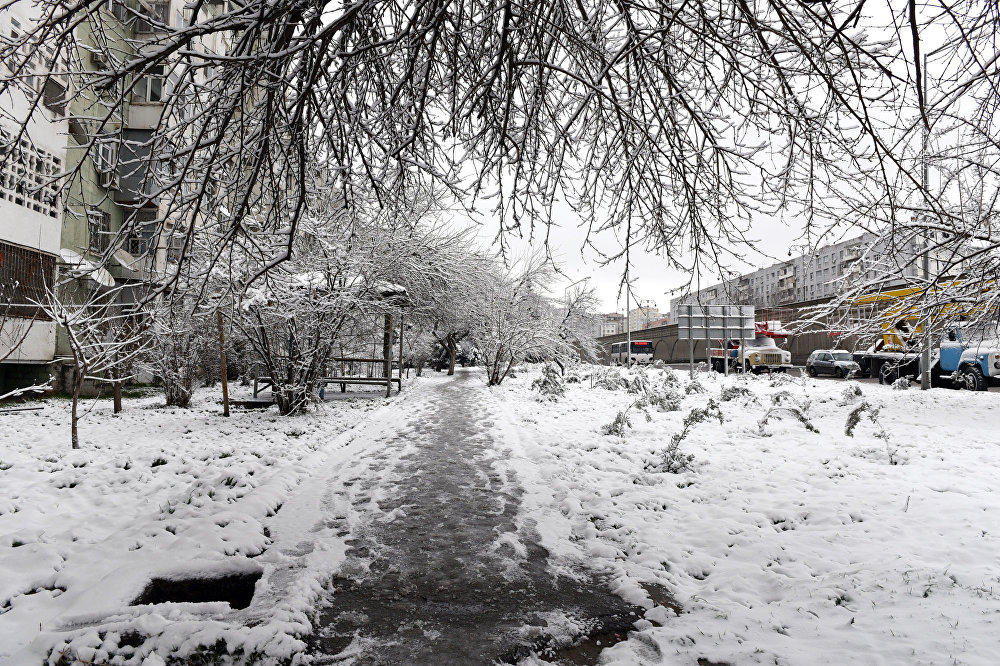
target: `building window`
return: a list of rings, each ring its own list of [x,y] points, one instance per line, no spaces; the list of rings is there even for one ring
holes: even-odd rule
[[[60,188],[56,178],[62,169],[62,161],[53,154],[35,147],[23,136],[18,143],[9,132],[0,129],[0,199],[56,219],[60,211]]]
[[[46,302],[48,293],[54,288],[55,258],[39,252],[6,243],[0,242],[0,312],[8,316],[24,318],[43,319],[49,318],[37,304]]]
[[[158,103],[163,101],[165,96],[165,89],[164,66],[161,64],[150,66],[147,72],[141,75],[137,78],[133,91],[133,102],[140,103]]]
[[[170,233],[170,237],[167,240],[167,262],[174,264],[179,263],[184,252],[184,247],[187,242],[187,229],[181,226],[175,226]]]
[[[99,255],[103,255],[110,245],[111,233],[111,214],[102,210],[92,210],[87,213],[89,232],[89,243],[88,248],[89,252]]]
[[[147,34],[167,29],[169,29],[169,2],[154,2],[147,8],[141,4],[139,5],[140,17],[136,23],[136,33],[141,34]]]
[[[154,254],[157,246],[157,226],[156,222],[158,215],[158,210],[139,210],[134,213],[130,226],[131,231],[127,244],[127,251],[132,255],[139,258]]]

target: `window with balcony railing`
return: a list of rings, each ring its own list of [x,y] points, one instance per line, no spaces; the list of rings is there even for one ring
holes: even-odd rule
[[[107,211],[99,210],[92,210],[87,212],[89,237],[88,250],[92,253],[98,255],[103,255],[109,248],[112,235],[111,230],[111,215]]]
[[[133,256],[140,258],[153,255],[156,251],[158,234],[156,221],[158,216],[158,210],[139,210],[134,214],[132,230],[128,239],[126,249]]]
[[[46,302],[47,294],[54,288],[55,257],[22,247],[0,242],[0,320],[4,316],[41,319],[49,319],[37,304]]]

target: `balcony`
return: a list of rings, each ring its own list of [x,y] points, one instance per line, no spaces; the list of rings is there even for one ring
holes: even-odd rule
[[[50,77],[46,79],[42,93],[42,99],[44,106],[54,113],[61,117],[66,114],[67,104],[67,86],[60,80],[54,77]]]

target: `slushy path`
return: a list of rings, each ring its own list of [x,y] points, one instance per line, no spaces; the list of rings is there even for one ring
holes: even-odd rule
[[[521,492],[516,479],[505,478],[496,462],[501,448],[489,437],[477,396],[486,390],[479,375],[460,373],[450,380],[424,384],[420,389],[433,392],[428,409],[418,411],[404,427],[380,448],[387,452],[397,448],[403,455],[381,455],[367,474],[348,483],[354,505],[377,503],[377,515],[354,535],[347,561],[332,586],[310,650],[320,663],[395,664],[469,664],[512,663],[547,644],[546,614],[557,610],[577,620],[582,633],[624,632],[641,612],[610,592],[596,577],[580,569],[575,580],[557,575],[547,566],[548,555],[531,527],[515,525]],[[388,459],[397,461],[393,469],[378,470]]]

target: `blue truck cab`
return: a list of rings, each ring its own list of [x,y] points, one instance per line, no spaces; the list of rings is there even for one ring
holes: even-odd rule
[[[941,380],[950,380],[953,386],[970,390],[983,391],[992,385],[1000,385],[1000,340],[994,327],[969,329],[957,326],[946,330],[944,334],[937,354],[936,373]]]

